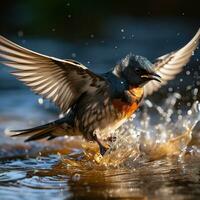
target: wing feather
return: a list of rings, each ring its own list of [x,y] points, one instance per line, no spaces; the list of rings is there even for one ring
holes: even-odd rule
[[[161,86],[166,85],[168,81],[174,79],[174,78],[177,74],[183,70],[183,68],[188,62],[193,54],[199,43],[200,39],[200,28],[194,37],[193,37],[189,43],[188,43],[183,47],[177,51],[169,53],[158,58],[157,58],[155,63],[154,64],[154,69],[157,74],[161,76],[162,80],[161,84],[155,81],[151,81],[144,86],[144,96],[150,95],[154,92],[158,90]]]
[[[3,64],[15,69],[12,73],[14,75],[32,89],[36,93],[50,100],[60,107],[62,112],[66,112],[70,106],[74,104],[77,99],[85,92],[91,90],[91,85],[94,81],[101,82],[100,84],[104,85],[105,83],[104,79],[90,71],[85,66],[78,62],[70,59],[64,60],[44,55],[30,50],[22,47],[12,42],[1,36],[0,37],[0,62]]]

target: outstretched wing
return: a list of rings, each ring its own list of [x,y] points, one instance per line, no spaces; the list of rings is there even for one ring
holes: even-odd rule
[[[31,87],[34,92],[50,100],[60,107],[62,112],[66,112],[69,108],[84,92],[94,90],[95,84],[93,83],[97,83],[98,85],[105,84],[103,78],[100,77],[92,72],[82,64],[72,60],[64,60],[51,57],[37,53],[22,47],[12,42],[1,36],[0,37],[0,62],[5,65],[9,66],[16,69],[13,73],[19,80],[23,81],[26,85]]]
[[[193,37],[191,41],[182,48],[177,51],[175,51],[160,57],[156,59],[156,61],[154,65],[154,69],[157,74],[161,76],[162,80],[162,82],[160,83],[156,81],[153,80],[148,83],[144,86],[144,96],[150,95],[154,92],[158,90],[161,86],[166,85],[168,81],[173,79],[177,74],[183,70],[183,68],[187,63],[192,55],[194,51],[197,47],[199,43],[200,39],[200,28],[194,37]]]

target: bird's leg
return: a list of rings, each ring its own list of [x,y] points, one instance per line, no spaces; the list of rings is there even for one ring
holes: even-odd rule
[[[93,137],[94,141],[96,141],[99,146],[100,154],[103,156],[106,152],[108,150],[99,140],[96,134],[94,134]]]

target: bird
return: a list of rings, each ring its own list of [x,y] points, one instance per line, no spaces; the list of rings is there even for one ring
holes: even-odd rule
[[[111,69],[107,72],[99,74],[93,72],[80,62],[70,59],[61,59],[41,54],[18,45],[2,36],[0,36],[0,63],[15,69],[11,73],[28,86],[36,93],[56,104],[64,115],[63,117],[49,123],[35,127],[21,130],[12,130],[13,136],[27,136],[26,142],[42,139],[50,140],[60,136],[69,136],[82,135],[85,140],[95,142],[99,145],[99,153],[103,156],[109,148],[108,141],[112,140],[114,131],[123,125],[133,114],[139,107],[146,96],[150,95],[175,77],[184,67],[190,59],[199,43],[200,37],[200,28],[194,36],[185,46],[177,50],[157,58],[153,63],[145,57],[130,53],[123,58]]]

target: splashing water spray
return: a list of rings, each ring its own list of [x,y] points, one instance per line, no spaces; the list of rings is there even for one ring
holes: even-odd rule
[[[114,132],[113,136],[117,139],[110,144],[110,148],[103,157],[98,154],[98,146],[94,147],[91,143],[82,145],[85,158],[78,159],[80,163],[77,162],[77,155],[75,159],[63,157],[63,162],[69,166],[85,166],[88,162],[90,166],[95,164],[103,166],[118,166],[128,162],[133,164],[138,162],[140,163],[149,160],[156,160],[167,157],[175,157],[179,160],[183,159],[186,152],[188,152],[188,146],[192,139],[193,129],[200,120],[200,105],[199,101],[195,101],[189,110],[176,109],[175,107],[177,100],[181,99],[181,95],[178,93],[174,93],[167,98],[162,105],[151,104],[153,103],[149,100],[145,100],[142,108],[142,112],[133,115],[131,119],[127,121],[124,125]]]
[[[151,101],[147,100],[144,102],[143,111],[138,116],[133,119],[128,121],[124,126],[115,132],[115,137],[117,134],[117,139],[111,146],[111,147],[101,161],[104,163],[112,163],[113,165],[117,165],[128,159],[134,161],[142,157],[150,160],[154,160],[159,159],[165,157],[178,156],[179,159],[183,158],[187,150],[188,145],[192,138],[192,134],[193,130],[196,125],[200,120],[200,105],[199,101],[195,101],[189,110],[185,114],[181,114],[181,110],[175,110],[174,108],[177,100],[181,98],[181,95],[177,93],[174,93],[165,100],[164,105],[160,106],[151,104]],[[157,114],[152,115],[155,111]]]

